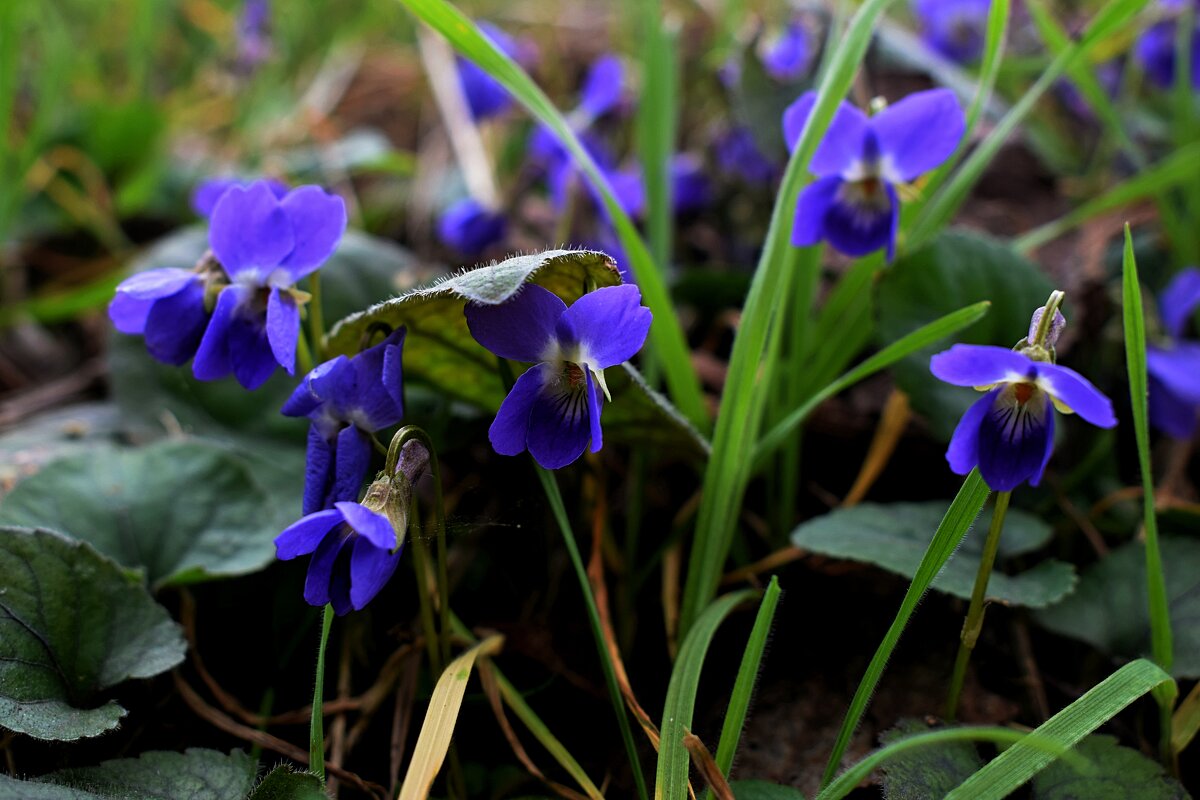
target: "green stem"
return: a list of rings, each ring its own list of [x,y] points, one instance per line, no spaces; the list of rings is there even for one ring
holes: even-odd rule
[[[323,360],[324,339],[325,333],[321,296],[320,269],[309,274],[309,281],[308,290],[311,296],[308,308],[309,314],[309,331],[312,342],[312,354],[320,364]]]
[[[441,656],[442,650],[438,642],[439,638],[438,631],[434,624],[434,617],[427,591],[430,576],[428,551],[425,542],[418,536],[414,536],[413,541],[414,564],[417,574],[419,587],[418,596],[421,624],[424,631],[430,666],[435,679],[442,674],[445,663]],[[416,503],[414,498],[411,514],[416,515]]]
[[[617,717],[624,744],[637,788],[638,796],[642,800],[648,800],[648,794],[622,695],[617,682],[615,669],[605,639],[597,605],[578,549],[561,494],[553,474],[539,465],[535,468],[557,522],[583,594],[591,628],[600,657],[611,702]]]
[[[946,720],[954,721],[970,656],[981,632],[985,610],[986,592],[998,548],[1004,520],[1011,496],[1011,491],[997,493],[992,518],[975,582],[966,618],[963,627],[946,708]],[[1047,309],[1047,318],[1053,315],[1053,309]]]
[[[301,373],[306,374],[312,370],[314,366],[312,354],[309,348],[308,342],[304,336],[299,336],[297,342],[296,358],[298,367]]]
[[[326,604],[323,611],[322,631],[319,644],[311,714],[309,764],[310,771],[324,781],[325,774],[324,761],[323,697],[325,666],[325,652],[334,616],[332,604]]]

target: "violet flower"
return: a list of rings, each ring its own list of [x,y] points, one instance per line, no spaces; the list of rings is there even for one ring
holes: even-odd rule
[[[459,57],[456,60],[460,83],[471,114],[475,120],[480,121],[499,115],[512,107],[513,101],[507,90],[485,71],[469,60]],[[477,25],[482,33],[505,54],[527,69],[536,60],[536,50],[529,41],[515,38],[499,28],[485,21],[478,21]]]
[[[870,118],[843,101],[808,167],[819,178],[804,189],[799,197],[792,234],[792,244],[805,247],[825,240],[842,253],[859,257],[885,246],[889,261],[893,257],[900,208],[895,184],[906,183],[941,164],[954,152],[965,131],[965,118],[959,104],[951,90],[938,89],[914,93]],[[786,110],[783,121],[785,137],[790,150],[795,148],[816,99],[815,92],[807,92]]]
[[[294,288],[296,283],[320,267],[331,256],[347,225],[343,199],[316,186],[301,186],[279,199],[262,180],[245,189],[233,186],[221,197],[212,213],[209,245],[231,283],[220,289],[211,318],[195,356],[192,373],[201,380],[217,379],[232,373],[246,389],[255,389],[268,379],[277,364],[293,374],[300,319],[300,305],[307,297]]]
[[[722,172],[739,177],[743,181],[752,185],[768,185],[778,179],[781,170],[778,164],[762,152],[750,130],[744,127],[734,127],[723,133],[715,142],[715,154],[717,163]]]
[[[507,219],[502,212],[489,210],[474,198],[466,197],[454,202],[444,211],[437,223],[438,236],[441,241],[462,255],[470,257],[478,256],[488,248],[504,240],[507,233]]]
[[[270,34],[270,18],[271,10],[268,0],[246,0],[237,21],[236,31],[237,37],[237,64],[240,71],[245,74],[252,72],[270,58],[272,50]]]
[[[1138,38],[1134,48],[1134,56],[1152,83],[1161,88],[1168,88],[1175,83],[1176,57],[1176,33],[1179,22],[1177,18],[1186,0],[1160,0],[1158,5],[1167,18],[1153,24]],[[1200,89],[1200,0],[1193,0],[1196,9],[1194,16],[1190,50],[1191,58],[1191,80],[1193,88]]]
[[[192,208],[200,216],[207,218],[211,217],[214,207],[227,190],[235,186],[247,189],[257,179],[243,178],[232,176],[219,176],[205,179],[199,183],[193,192],[191,199]],[[289,187],[284,183],[278,180],[270,178],[258,179],[267,185],[276,198],[281,199],[288,193]]]
[[[799,20],[793,20],[776,36],[766,42],[760,52],[760,60],[767,74],[772,78],[781,82],[791,82],[803,78],[809,67],[812,55],[810,35],[805,25]]]
[[[372,451],[371,434],[399,423],[403,416],[402,377],[401,360],[405,329],[400,327],[380,343],[350,358],[340,356],[316,367],[303,380],[281,409],[285,416],[308,417],[311,421],[308,437],[303,511],[305,515],[333,507],[336,502],[356,500],[369,468]]]
[[[143,336],[148,351],[153,358],[178,367],[190,360],[199,346],[211,315],[206,306],[206,279],[199,271],[174,268],[161,268],[138,273],[120,283],[109,307],[109,316],[118,332]]]
[[[703,163],[698,157],[685,153],[679,153],[672,157],[669,168],[672,187],[672,201],[673,211],[677,214],[687,214],[703,209],[712,202],[712,188]]]
[[[1041,319],[1036,313],[1030,325],[1030,336],[1014,350],[993,346],[957,344],[931,358],[931,370],[936,377],[953,385],[974,387],[987,393],[969,408],[954,431],[946,456],[952,471],[963,476],[976,467],[993,491],[1011,491],[1026,480],[1032,487],[1039,484],[1054,445],[1054,407],[1063,413],[1076,413],[1091,424],[1107,428],[1117,424],[1110,400],[1077,372],[1053,363],[1053,345],[1065,321],[1057,312],[1046,346],[1028,345]]]
[[[991,0],[913,0],[912,8],[919,21],[924,41],[931,49],[950,60],[962,64],[974,62],[982,55],[985,43],[987,24]]]
[[[464,307],[468,326],[476,341],[499,357],[535,364],[517,379],[488,431],[494,450],[503,455],[518,455],[526,449],[543,468],[556,469],[574,462],[590,445],[591,453],[602,449],[601,392],[608,397],[603,370],[626,361],[642,348],[651,324],[651,312],[640,304],[640,291],[632,284],[601,288],[583,295],[568,308],[554,293],[532,283],[510,300],[494,307],[471,303]]]
[[[1200,269],[1190,267],[1180,272],[1163,291],[1159,298],[1159,312],[1165,335],[1163,342],[1148,345],[1146,354],[1149,383],[1149,402],[1150,420],[1157,428],[1173,438],[1188,439],[1194,434],[1197,422],[1197,412],[1200,408],[1200,341],[1183,338],[1188,324],[1200,302]]]

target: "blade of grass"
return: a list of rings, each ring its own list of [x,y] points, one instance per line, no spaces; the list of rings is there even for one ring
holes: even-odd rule
[[[609,182],[563,116],[526,72],[482,34],[471,20],[445,0],[398,0],[416,17],[445,37],[461,54],[474,62],[508,90],[538,121],[552,131],[567,150],[586,179],[599,195],[629,259],[645,302],[654,315],[650,335],[657,362],[661,365],[672,400],[689,419],[702,430],[708,430],[710,421],[682,327],[671,303],[661,265],[656,265],[632,222],[621,207]]]
[[[1149,0],[1111,0],[1096,13],[1080,38],[1058,54],[1034,83],[955,173],[953,178],[930,199],[919,215],[905,245],[914,250],[926,243],[952,218],[1005,142],[1041,97],[1077,59],[1084,57],[1095,45],[1120,28],[1146,4]]]
[[[1124,666],[1033,731],[1031,735],[1038,737],[1038,745],[1032,744],[1030,740],[1022,741],[1002,753],[948,794],[945,800],[1001,800],[1022,785],[1057,757],[1043,746],[1049,744],[1072,747],[1097,728],[1147,692],[1165,684],[1174,685],[1169,675],[1151,662],[1139,659]]]
[[[740,737],[774,616],[781,593],[777,578],[773,575],[764,595],[735,680],[733,692],[725,715],[715,758],[716,763],[722,775],[728,777]]]
[[[1151,631],[1152,653],[1155,661],[1163,670],[1170,670],[1173,662],[1173,640],[1166,587],[1158,535],[1148,424],[1148,386],[1144,318],[1141,293],[1130,228],[1126,223],[1123,259],[1123,310],[1126,359],[1143,495],[1147,593]],[[1165,765],[1172,766],[1171,735],[1171,719],[1175,697],[1172,684],[1164,690],[1156,690],[1154,696],[1159,705],[1161,755]]]
[[[1175,150],[1158,162],[1128,179],[1117,184],[1062,217],[1044,224],[1017,238],[1014,242],[1015,249],[1022,254],[1027,254],[1081,224],[1103,213],[1161,193],[1190,180],[1195,181],[1200,174],[1200,141]]]
[[[1177,754],[1185,750],[1200,731],[1200,683],[1197,683],[1178,707],[1173,717],[1172,726],[1172,751]]]
[[[754,590],[743,590],[720,597],[707,607],[683,640],[669,682],[660,729],[661,738],[656,773],[655,800],[683,800],[688,797],[688,771],[690,757],[684,742],[685,735],[690,731],[700,674],[710,643],[718,627],[737,606],[759,594]]]
[[[642,34],[641,58],[643,69],[643,87],[637,113],[637,145],[645,182],[647,212],[646,225],[650,254],[660,269],[665,270],[670,262],[672,226],[672,187],[670,177],[670,166],[678,123],[677,32],[668,29],[662,15],[662,0],[643,0],[638,4]]]
[[[876,651],[856,691],[839,732],[822,778],[822,787],[828,786],[835,776],[843,755],[881,678],[887,663],[912,613],[932,582],[965,536],[985,503],[990,492],[977,470],[973,470],[967,477],[938,527],[915,573],[894,620]]]
[[[950,313],[910,333],[876,353],[814,395],[762,436],[753,452],[753,462],[755,469],[761,468],[769,456],[784,443],[811,412],[824,401],[912,353],[932,344],[976,322],[987,313],[990,303],[983,301]]]
[[[497,653],[505,640],[498,634],[487,638],[472,647],[452,661],[443,672],[434,688],[426,715],[414,749],[413,755],[399,794],[399,800],[425,800],[449,750],[468,681],[477,658]]]
[[[326,650],[334,615],[332,605],[326,604],[323,609],[322,624],[319,642],[310,724],[310,738],[309,757],[310,769],[323,781],[325,776],[324,769],[325,754],[323,718],[323,700]]]
[[[814,106],[786,169],[757,268],[742,313],[742,324],[734,341],[727,378],[716,423],[712,454],[705,471],[703,491],[681,609],[681,631],[686,632],[714,597],[734,533],[749,461],[765,403],[758,398],[765,393],[760,378],[764,365],[768,373],[773,365],[762,363],[772,325],[778,325],[778,309],[785,305],[797,253],[790,243],[791,223],[799,191],[807,181],[807,166],[839,103],[846,95],[870,43],[874,23],[893,0],[867,0],[856,13],[821,80]]]

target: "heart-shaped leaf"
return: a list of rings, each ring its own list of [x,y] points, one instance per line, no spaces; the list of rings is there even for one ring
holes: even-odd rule
[[[929,542],[945,511],[944,502],[923,503],[863,504],[833,511],[801,525],[792,534],[792,543],[798,547],[823,555],[868,563],[909,578],[913,577]],[[1071,565],[1050,558],[1017,575],[1007,575],[998,570],[992,574],[987,591],[990,599],[1014,605],[1041,608],[1059,600],[1072,590],[1077,578]],[[932,584],[932,588],[962,598],[970,598],[987,527],[977,522]],[[1052,530],[1036,517],[1017,510],[1009,510],[999,549],[1001,560],[1038,549],[1049,540]]]
[[[56,460],[19,484],[0,504],[0,524],[53,529],[86,542],[125,567],[143,570],[152,588],[252,572],[267,566],[274,557],[273,539],[279,531],[269,510],[272,500],[243,463],[219,447],[197,441],[183,442],[165,441],[138,450],[95,445],[89,452]]]
[[[115,727],[126,711],[113,700],[96,705],[97,694],[128,679],[153,677],[181,662],[187,649],[179,628],[145,590],[138,574],[127,572],[88,545],[47,530],[0,528],[0,575],[4,576],[0,592],[0,726],[41,739],[69,740],[98,735]]]
[[[990,301],[992,307],[983,319],[959,333],[958,342],[1011,347],[1027,334],[1031,314],[1044,303],[1052,287],[1034,264],[1020,256],[1009,245],[977,233],[957,230],[941,233],[931,244],[898,259],[879,281],[877,296],[879,342],[886,345],[947,313],[976,302]],[[930,356],[947,346],[943,344],[922,350],[893,366],[896,382],[909,396],[914,408],[924,415],[936,435],[947,441],[962,414],[978,396],[969,390],[945,384],[932,376],[929,369]]]
[[[191,748],[183,753],[152,751],[135,758],[111,760],[92,767],[63,770],[29,781],[20,781],[0,775],[0,800],[235,800],[246,797],[254,783],[257,765],[250,756],[240,751],[227,754],[207,749]]]
[[[1077,753],[1090,761],[1090,769],[1083,770],[1061,760],[1056,760],[1035,776],[1032,781],[1032,796],[1034,800],[1149,800],[1189,800],[1190,796],[1180,783],[1166,774],[1162,766],[1133,749],[1120,746],[1114,736],[1092,735],[1077,745]]]
[[[1062,602],[1038,613],[1036,619],[1041,625],[1060,634],[1086,642],[1114,656],[1135,657],[1151,652],[1151,639],[1145,575],[1145,552],[1143,543],[1132,542],[1116,549],[1083,571],[1077,591]],[[1175,677],[1200,678],[1200,628],[1195,621],[1200,618],[1200,541],[1175,537],[1162,537],[1160,541],[1173,634],[1174,661],[1170,671]]]
[[[286,765],[281,765],[269,773],[252,791],[248,800],[328,800],[321,781],[316,775],[305,772],[296,772]]]

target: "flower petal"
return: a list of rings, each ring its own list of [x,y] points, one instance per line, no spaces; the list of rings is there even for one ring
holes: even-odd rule
[[[792,21],[761,55],[760,59],[767,74],[776,80],[784,82],[797,80],[803,76],[809,65],[811,50],[807,28],[799,21]]]
[[[350,536],[338,553],[331,570],[329,589],[329,602],[338,616],[343,616],[354,609],[350,596],[351,588],[351,556],[358,537]]]
[[[328,535],[322,539],[314,552],[308,568],[304,590],[304,599],[311,605],[321,607],[330,601],[330,587],[337,558],[345,543],[351,538],[349,530],[343,527],[336,527],[332,536]]]
[[[538,464],[547,469],[561,468],[577,460],[585,450],[591,437],[592,427],[586,385],[571,387],[560,380],[546,387],[537,394],[529,416],[528,449]]]
[[[1165,388],[1173,395],[1195,406],[1200,404],[1200,343],[1181,341],[1168,348],[1148,347],[1146,355],[1148,372]]]
[[[641,305],[640,291],[635,284],[599,288],[583,295],[562,314],[556,325],[556,335],[560,343],[578,343],[589,366],[595,369],[604,369],[632,358],[643,346],[651,326],[652,314],[649,309]]]
[[[1115,426],[1117,422],[1111,402],[1108,398],[1081,375],[1071,369],[1058,365],[1037,363],[1038,378],[1037,383],[1054,397],[1068,406],[1083,419],[1096,426],[1107,428]]]
[[[816,149],[809,165],[809,171],[820,177],[840,175],[854,162],[862,157],[868,123],[867,117],[857,108],[843,101],[838,107],[824,136]],[[789,151],[795,150],[816,100],[816,93],[811,91],[803,95],[786,109],[783,119],[784,135]]]
[[[297,417],[308,416],[314,413],[324,404],[335,400],[336,394],[330,390],[330,386],[338,386],[347,381],[353,391],[355,372],[350,365],[350,359],[345,356],[338,356],[315,367],[305,376],[281,409],[281,413],[286,416]]]
[[[590,452],[599,452],[602,447],[603,441],[602,430],[600,422],[602,403],[599,390],[594,380],[590,370],[585,370],[588,407],[588,413],[590,424]]]
[[[367,539],[376,547],[389,553],[398,546],[398,537],[389,520],[383,515],[375,512],[358,503],[343,501],[334,505],[345,517],[347,522],[358,535]]]
[[[401,557],[401,549],[392,554],[389,549],[376,547],[366,537],[360,537],[355,541],[350,563],[350,602],[354,609],[361,610],[380,592],[394,573]]]
[[[1159,311],[1165,331],[1174,339],[1182,336],[1187,323],[1193,315],[1200,302],[1200,269],[1189,267],[1179,272],[1162,292],[1159,299]]]
[[[123,334],[140,335],[144,332],[145,324],[151,308],[158,301],[153,299],[140,299],[128,294],[117,292],[108,306],[108,314],[116,330]]]
[[[547,363],[534,366],[518,377],[513,387],[502,403],[495,419],[489,429],[489,440],[497,453],[503,455],[517,455],[526,450],[530,421],[530,414],[546,380],[548,372],[552,374],[552,369]]]
[[[323,502],[326,507],[341,501],[353,502],[357,500],[364,480],[369,470],[372,451],[369,436],[353,425],[348,425],[338,432],[334,449],[334,479],[329,495]]]
[[[1017,379],[1033,379],[1035,373],[1031,373],[1034,363],[1025,356],[1012,350],[996,346],[956,344],[948,350],[933,356],[930,362],[930,368],[933,375],[943,381],[958,386],[984,386]]]
[[[475,199],[466,197],[451,204],[443,213],[438,222],[438,236],[443,243],[465,256],[477,256],[488,248],[502,241],[507,233],[507,219],[503,213],[487,209]]]
[[[960,475],[967,475],[979,462],[979,435],[984,416],[990,411],[1002,387],[997,387],[980,398],[970,406],[958,423],[953,434],[946,453],[946,458],[952,471]]]
[[[912,94],[885,109],[869,121],[879,143],[885,178],[894,183],[908,182],[943,163],[957,148],[965,132],[965,118],[962,108],[953,92],[948,89],[933,89]]]
[[[386,339],[355,356],[352,362],[354,368],[356,389],[354,399],[345,403],[346,407],[354,409],[354,423],[363,429],[372,432],[396,424],[403,416],[401,403],[397,401],[402,387],[401,358],[405,329],[400,328],[389,335]]]
[[[143,300],[161,299],[177,293],[193,282],[201,280],[196,273],[190,270],[175,268],[159,268],[138,273],[126,279],[116,289],[117,293]]]
[[[823,221],[823,233],[826,240],[838,251],[851,256],[861,256],[886,247],[889,261],[893,254],[894,238],[898,216],[898,203],[894,190],[886,183],[873,191],[879,191],[881,187],[885,194],[881,201],[861,202],[853,197],[859,191],[853,182],[843,182],[828,208]]]
[[[803,190],[798,199],[791,238],[792,244],[798,247],[809,246],[819,243],[824,238],[824,220],[843,181],[840,176],[834,175],[817,179]]]
[[[294,282],[315,270],[332,255],[347,226],[347,215],[344,201],[340,196],[327,192],[317,185],[301,186],[288,193],[279,204],[286,215],[291,230],[293,245],[280,263],[292,277]]]
[[[265,329],[265,315],[261,312],[257,315],[251,314],[234,314],[228,329],[228,344],[229,362],[235,377],[242,386],[248,390],[255,390],[270,378],[278,365]]]
[[[314,552],[322,540],[343,518],[337,510],[326,510],[309,514],[290,526],[275,538],[276,557],[282,560],[288,560]]]
[[[229,188],[218,201],[211,216],[209,238],[211,248],[228,275],[235,278],[240,272],[253,271],[256,276],[254,283],[264,286],[266,277],[294,247],[292,224],[266,181],[257,181],[246,188],[235,186]]]
[[[994,401],[981,420],[979,431],[978,450],[980,473],[989,487],[995,491],[1011,491],[1026,480],[1035,486],[1045,467],[1053,441],[1053,411],[1047,397],[1037,393],[1024,404],[1016,403],[1011,387],[1003,386],[988,393]]]
[[[232,370],[229,351],[229,337],[235,313],[241,304],[249,295],[249,290],[244,287],[232,285],[224,288],[219,292],[213,315],[209,322],[193,361],[193,375],[200,380],[214,380],[227,376]]]
[[[291,294],[282,292],[279,288],[273,287],[270,291],[267,307],[266,322],[266,333],[274,360],[290,374],[294,374],[297,342],[300,331],[300,320],[299,309],[295,299]]]
[[[583,110],[590,119],[596,119],[614,109],[620,102],[624,86],[624,68],[619,58],[613,55],[603,55],[595,60],[590,66],[582,87],[579,108]]]
[[[305,485],[302,506],[303,514],[308,515],[328,508],[327,496],[329,488],[333,480],[334,462],[334,452],[326,438],[315,423],[309,427],[307,439],[305,477]]]
[[[192,208],[202,217],[210,217],[217,203],[228,189],[234,186],[245,187],[254,181],[233,176],[222,176],[207,179],[200,182],[193,192],[191,200]],[[275,179],[266,178],[262,179],[277,198],[281,198],[289,192],[287,185]]]
[[[195,280],[173,295],[154,301],[147,315],[144,327],[145,344],[150,355],[162,362],[178,366],[185,363],[194,356],[206,330],[209,318],[205,308],[205,289],[201,282]]]
[[[1194,400],[1184,398],[1172,392],[1170,387],[1157,379],[1152,373],[1149,377],[1149,403],[1150,421],[1158,429],[1175,439],[1188,440],[1193,436],[1197,426],[1197,413],[1200,407]]]
[[[385,348],[383,369],[381,379],[385,389],[393,401],[397,414],[397,422],[403,416],[404,408],[402,358],[402,344],[406,328],[399,329],[400,337],[398,344],[390,344]]]
[[[553,292],[535,284],[526,284],[518,294],[500,305],[466,304],[465,311],[468,326],[474,338],[482,345],[497,356],[519,361],[534,362],[543,360],[548,346],[555,342],[555,326],[567,307]]]

